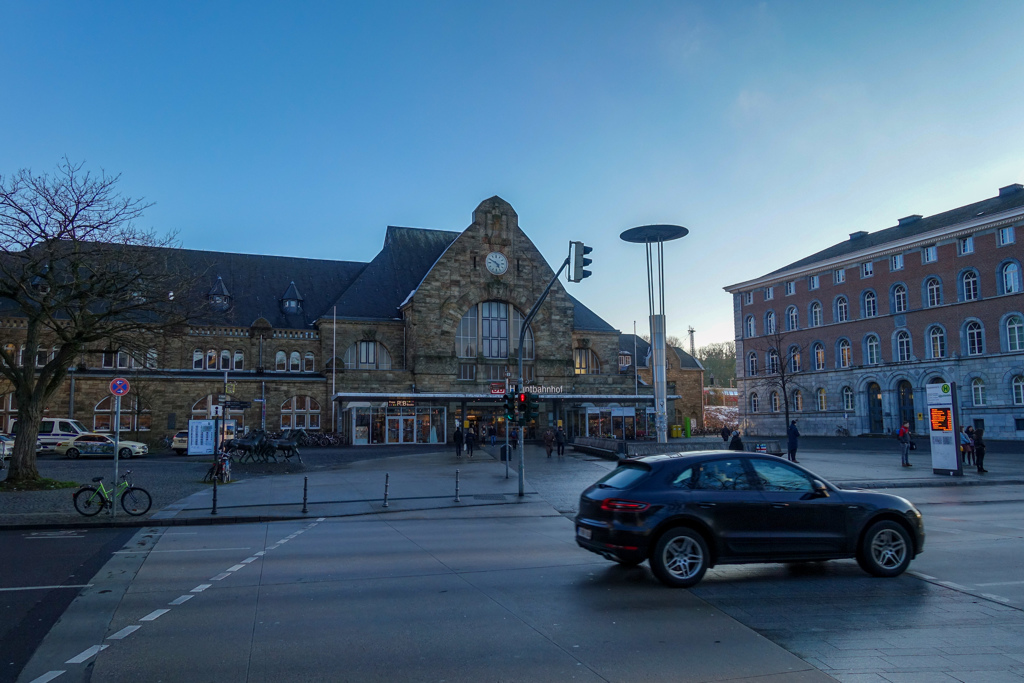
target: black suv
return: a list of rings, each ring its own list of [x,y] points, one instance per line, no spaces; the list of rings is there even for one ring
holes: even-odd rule
[[[708,568],[718,564],[815,561],[855,557],[865,572],[884,577],[899,576],[923,547],[925,534],[921,514],[910,502],[898,496],[862,490],[841,490],[805,469],[775,456],[727,451],[708,451],[653,456],[621,461],[618,467],[582,493],[576,523],[576,542],[582,547],[624,565],[637,565],[647,559],[655,576],[669,587],[690,587],[699,582]]]

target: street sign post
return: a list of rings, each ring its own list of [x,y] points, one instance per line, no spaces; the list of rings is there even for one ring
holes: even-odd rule
[[[962,461],[960,453],[959,417],[956,410],[957,391],[955,383],[943,383],[926,385],[932,464],[934,473],[955,476],[963,476]]]
[[[121,427],[120,421],[121,403],[121,397],[128,394],[130,390],[130,383],[125,378],[114,378],[109,385],[110,391],[114,397],[114,422],[112,426],[114,437],[114,472],[113,487],[116,489],[118,483],[119,447],[119,438]],[[116,504],[111,506],[112,518],[116,516]]]

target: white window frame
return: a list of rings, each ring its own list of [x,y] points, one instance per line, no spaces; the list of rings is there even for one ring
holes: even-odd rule
[[[940,306],[942,302],[941,284],[938,278],[932,277],[925,282],[926,290],[928,308]]]
[[[827,394],[824,388],[819,388],[816,393],[816,397],[817,407],[819,411],[827,411]]]
[[[819,327],[823,324],[822,316],[823,306],[818,302],[812,303],[810,312],[811,314],[810,327]]]
[[[876,365],[880,363],[880,341],[877,335],[872,334],[867,337],[865,345],[866,347],[865,360],[866,364],[872,365]]]
[[[1015,352],[1024,351],[1024,319],[1017,315],[1012,315],[1005,321],[1006,331],[1007,347],[1008,351]]]
[[[864,318],[872,318],[877,316],[877,297],[874,293],[869,291],[864,294]]]
[[[814,362],[815,370],[818,371],[824,370],[826,362],[825,358],[824,345],[820,343],[816,343],[813,347],[812,350],[814,357]]]
[[[1015,239],[1014,230],[1014,226],[1008,226],[999,229],[997,235],[997,246],[1000,247],[1006,246],[1014,243]]]
[[[839,368],[850,368],[852,364],[852,347],[849,341],[845,339],[839,341]]]
[[[843,407],[844,411],[854,411],[855,407],[855,396],[852,388],[848,386],[844,386],[842,390],[843,402]]]
[[[968,321],[965,326],[965,336],[967,344],[966,355],[971,356],[979,356],[984,354],[984,329],[980,322],[974,321]]]
[[[777,324],[776,317],[774,311],[767,311],[765,318],[765,334],[773,334],[776,332]]]
[[[809,278],[809,290],[817,290],[820,286],[820,275],[810,275]]]
[[[922,248],[922,263],[932,263],[937,261],[937,245],[931,245]]]
[[[971,384],[972,404],[977,407],[983,406],[987,405],[987,401],[986,390],[984,381],[979,378],[973,379]]]
[[[764,290],[764,301],[773,300],[774,296],[774,286],[767,286]]]
[[[907,288],[904,285],[900,284],[893,287],[893,301],[894,313],[899,314],[907,312],[908,308]]]
[[[873,262],[869,262],[862,263],[861,270],[861,278],[869,278],[873,276]]]
[[[1013,405],[1024,405],[1024,376],[1018,375],[1013,378],[1011,384],[1013,399]]]
[[[963,273],[961,280],[961,287],[964,301],[976,301],[979,297],[978,278],[975,272],[970,270]]]
[[[1014,262],[1004,264],[1001,268],[1001,276],[1003,284],[1003,290],[1005,294],[1017,293],[1021,291],[1020,276],[1020,267]]]
[[[787,296],[794,295],[795,293],[795,281],[789,281],[785,283],[785,292]]]
[[[787,329],[790,331],[794,331],[799,329],[799,325],[798,321],[799,317],[797,306],[792,306],[787,309]]]
[[[972,254],[974,251],[973,236],[967,236],[958,239],[958,255],[962,256]]]
[[[753,292],[744,292],[744,305],[752,305],[753,301]]]
[[[836,301],[836,322],[845,322],[849,321],[849,302],[845,296],[841,296]]]
[[[912,340],[909,333],[904,330],[900,330],[896,336],[897,354],[898,362],[909,362],[912,358]]]
[[[938,326],[933,326],[928,333],[929,350],[932,359],[940,359],[946,357],[946,341],[945,334],[942,328]]]
[[[895,254],[890,257],[890,271],[892,272],[902,270],[904,267],[904,259],[903,254]]]
[[[841,284],[846,281],[845,270],[841,268],[837,269],[833,272],[834,280],[834,284]]]

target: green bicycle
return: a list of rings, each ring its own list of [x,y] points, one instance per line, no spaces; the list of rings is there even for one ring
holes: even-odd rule
[[[97,514],[103,509],[113,507],[113,499],[120,495],[121,506],[129,515],[136,516],[145,514],[150,508],[152,503],[150,494],[144,489],[133,486],[130,478],[131,470],[127,470],[121,477],[122,481],[111,490],[107,489],[102,482],[103,477],[94,477],[92,481],[98,486],[84,485],[73,494],[73,502],[77,511],[84,516],[93,516]]]

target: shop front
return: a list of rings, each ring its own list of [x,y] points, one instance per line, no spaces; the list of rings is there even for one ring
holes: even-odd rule
[[[342,411],[343,434],[350,437],[345,441],[352,445],[395,444],[445,444],[447,410],[444,406],[420,405],[407,398],[380,402],[349,402]]]

